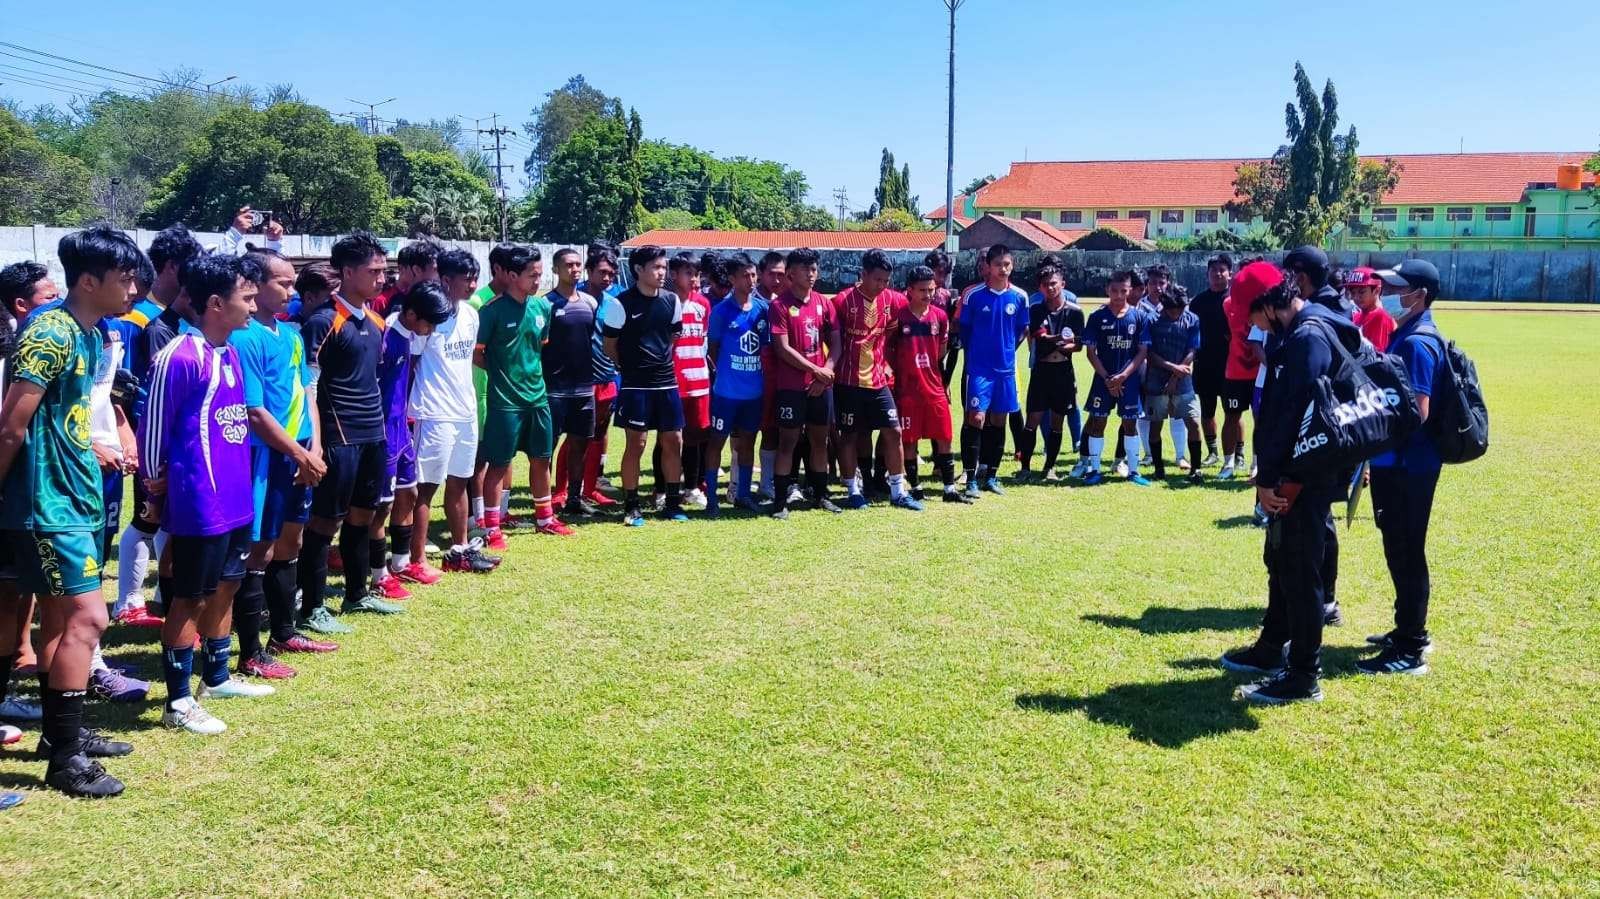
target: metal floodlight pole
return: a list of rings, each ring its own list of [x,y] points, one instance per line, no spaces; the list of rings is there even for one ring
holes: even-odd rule
[[[230,75],[215,82],[207,83],[204,87],[204,91],[207,93],[211,93],[216,86],[236,79],[238,75]]]
[[[948,250],[954,232],[954,140],[955,94],[955,53],[956,13],[966,0],[943,0],[949,12],[949,53],[948,86],[947,153],[947,172],[945,202],[945,245]]]

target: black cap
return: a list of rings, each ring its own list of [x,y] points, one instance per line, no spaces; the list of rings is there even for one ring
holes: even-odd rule
[[[1376,271],[1375,275],[1387,285],[1392,287],[1412,289],[1426,288],[1428,301],[1438,298],[1439,290],[1439,276],[1437,268],[1431,263],[1421,259],[1407,259],[1391,269]]]
[[[1329,268],[1329,258],[1323,250],[1313,245],[1305,245],[1290,251],[1285,257],[1281,268],[1287,271],[1302,271],[1310,274],[1325,275]]]

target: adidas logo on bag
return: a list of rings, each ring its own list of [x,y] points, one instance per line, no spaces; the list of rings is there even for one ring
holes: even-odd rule
[[[1358,389],[1356,397],[1351,401],[1340,403],[1331,410],[1339,426],[1347,426],[1358,420],[1380,414],[1387,408],[1397,407],[1402,400],[1395,390],[1385,390],[1369,384]]]

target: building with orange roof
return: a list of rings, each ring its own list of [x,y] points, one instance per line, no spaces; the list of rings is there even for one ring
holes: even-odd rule
[[[940,248],[943,243],[943,231],[887,232],[863,231],[731,231],[654,229],[623,242],[620,247],[625,250],[651,244],[676,249],[733,250],[790,250],[803,247],[819,250],[845,250],[926,251]]]

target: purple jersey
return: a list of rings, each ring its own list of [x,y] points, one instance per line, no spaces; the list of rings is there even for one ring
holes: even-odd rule
[[[410,392],[411,355],[412,333],[400,324],[396,312],[387,319],[378,367],[378,377],[383,411],[385,434],[389,458],[394,461],[412,444],[407,413],[407,402]]]
[[[149,404],[141,428],[140,475],[146,478],[165,477],[166,487],[161,526],[170,533],[181,536],[208,536],[222,534],[252,522],[253,511],[249,430],[242,371],[236,349],[229,345],[213,346],[192,329],[171,340],[151,361],[149,373]]]

